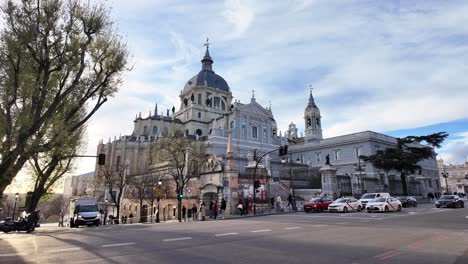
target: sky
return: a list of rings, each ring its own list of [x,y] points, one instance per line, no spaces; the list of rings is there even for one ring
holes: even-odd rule
[[[203,44],[209,38],[214,71],[225,78],[235,98],[245,103],[249,102],[254,89],[257,102],[265,106],[270,104],[279,129],[284,132],[290,122],[297,123],[300,132],[304,127],[303,114],[308,101],[309,87],[312,86],[315,100],[321,111],[324,138],[368,130],[399,137],[428,134],[446,130],[451,135],[437,152],[448,163],[463,163],[468,157],[468,28],[468,1],[387,1],[279,0],[252,1],[236,0],[214,1],[138,0],[108,0],[116,29],[128,42],[133,70],[126,74],[119,92],[104,105],[88,124],[87,142],[82,154],[96,155],[98,141],[132,133],[135,116],[140,112],[145,118],[158,102],[159,112],[179,105],[179,94],[187,81],[201,69],[200,61],[205,51]],[[75,175],[94,170],[95,159],[84,158],[79,161]]]

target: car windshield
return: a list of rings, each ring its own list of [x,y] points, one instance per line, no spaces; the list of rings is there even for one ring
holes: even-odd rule
[[[310,202],[320,202],[321,200],[321,198],[314,198],[309,201]]]
[[[366,194],[362,196],[361,199],[374,199],[376,196],[376,194]]]
[[[344,199],[342,198],[341,199],[337,199],[337,200],[333,202],[335,203],[345,203],[349,200],[348,199]]]
[[[385,202],[386,200],[386,198],[376,198],[378,199],[374,199],[373,202]]]
[[[440,199],[450,199],[448,200],[454,199],[454,196],[448,195],[443,195],[445,196],[441,196]]]
[[[78,211],[81,212],[94,212],[98,211],[97,205],[79,205],[78,207]]]

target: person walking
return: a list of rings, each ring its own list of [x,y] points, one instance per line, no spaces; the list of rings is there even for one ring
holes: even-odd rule
[[[205,221],[205,203],[202,203],[200,207],[200,213],[199,211],[200,216],[200,220],[203,221]]]
[[[288,199],[288,206],[287,204],[288,208],[290,206],[292,206],[292,197],[293,199],[292,194],[289,194]]]
[[[213,215],[213,219],[216,220],[218,213],[218,206],[216,201],[213,201],[212,211]]]
[[[220,210],[220,218],[223,219],[224,219],[225,215],[225,211],[227,206],[226,200],[223,198],[222,198]]]
[[[213,218],[213,205],[214,201],[212,200],[211,199],[209,207],[210,215],[210,219]]]
[[[182,210],[182,216],[184,223],[186,220],[186,214],[187,210],[185,206],[186,205],[183,205]]]
[[[195,203],[193,203],[192,212],[193,219],[194,221],[197,220],[197,207]]]

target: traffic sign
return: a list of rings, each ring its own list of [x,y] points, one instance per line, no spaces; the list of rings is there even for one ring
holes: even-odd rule
[[[190,194],[192,193],[192,188],[191,187],[187,187],[187,193]]]

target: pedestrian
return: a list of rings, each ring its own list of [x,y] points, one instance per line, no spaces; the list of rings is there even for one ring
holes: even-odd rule
[[[218,206],[216,201],[213,201],[213,205],[212,209],[213,215],[213,219],[216,220],[218,213]]]
[[[227,206],[226,200],[223,198],[222,198],[220,210],[220,215],[221,219],[224,219],[225,215],[225,211]]]
[[[193,203],[192,212],[194,222],[196,219],[197,221],[197,207],[195,203]]]
[[[131,225],[133,222],[133,215],[134,214],[130,213],[129,218],[130,221],[129,222]]]
[[[187,221],[191,221],[190,220],[192,217],[192,210],[193,209],[189,208],[187,210]]]
[[[185,223],[186,219],[186,214],[187,210],[185,206],[186,205],[183,205],[182,210],[182,217]]]
[[[200,207],[200,213],[199,211],[200,219],[201,221],[205,221],[205,203],[202,203]]]
[[[243,204],[243,214],[246,215],[248,214],[248,206],[250,202],[248,198],[246,198]]]
[[[287,204],[288,208],[291,204],[292,207],[292,197],[293,199],[292,194],[289,194],[288,199],[288,206]]]
[[[271,209],[274,209],[274,205],[275,201],[274,197],[271,197],[270,200],[271,205]]]
[[[74,218],[75,217],[71,217],[70,220],[70,228],[74,228],[75,227]]]
[[[248,214],[252,214],[253,210],[253,203],[251,202],[248,203],[248,209],[247,207],[248,213]]]
[[[213,218],[213,202],[215,201],[211,200],[210,203],[209,207],[210,215],[210,219]]]

